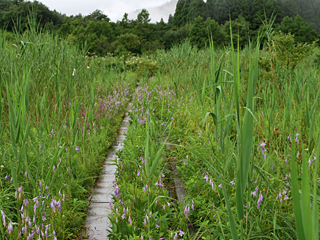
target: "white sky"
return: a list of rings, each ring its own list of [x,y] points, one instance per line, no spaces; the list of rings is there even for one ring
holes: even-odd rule
[[[101,10],[114,22],[122,19],[124,13],[129,13],[133,12],[138,9],[154,7],[160,6],[170,0],[88,0],[90,1],[84,0],[38,0],[47,6],[51,10],[55,10],[63,14],[65,13],[68,16],[72,15],[76,15],[80,13],[83,15],[87,15],[91,13],[97,9]]]

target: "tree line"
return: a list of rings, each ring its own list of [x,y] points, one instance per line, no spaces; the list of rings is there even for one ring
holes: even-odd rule
[[[128,13],[124,14],[121,21],[113,22],[99,9],[86,16],[80,14],[70,16],[49,10],[47,6],[38,1],[0,0],[0,23],[8,32],[28,30],[30,19],[30,12],[32,12],[39,27],[51,32],[58,37],[65,38],[88,50],[89,54],[95,54],[101,56],[111,53],[115,55],[121,55],[129,53],[138,54],[153,52],[158,49],[167,49],[188,39],[192,44],[202,48],[208,45],[210,36],[216,46],[229,45],[230,25],[241,46],[245,46],[249,39],[253,40],[264,31],[267,23],[274,22],[273,26],[276,31],[294,34],[296,42],[306,42],[310,43],[319,39],[320,25],[320,0],[206,0],[178,0],[174,15],[170,15],[166,23],[162,18],[159,22],[151,23],[148,11],[144,9],[138,14],[137,19],[128,19]]]

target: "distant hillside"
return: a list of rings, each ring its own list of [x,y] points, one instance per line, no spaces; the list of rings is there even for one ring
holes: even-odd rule
[[[178,0],[172,0],[170,1],[157,7],[149,8],[147,8],[148,13],[149,12],[151,20],[151,22],[159,22],[162,17],[164,21],[167,22],[170,14],[174,15],[175,10],[177,3]],[[129,13],[128,19],[136,19],[138,14],[140,13],[142,9],[138,9],[133,12]]]

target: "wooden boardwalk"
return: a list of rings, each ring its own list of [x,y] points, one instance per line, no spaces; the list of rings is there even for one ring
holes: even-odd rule
[[[129,103],[119,131],[118,135],[114,144],[109,152],[100,175],[100,177],[97,181],[93,194],[90,206],[91,208],[88,212],[85,225],[86,227],[86,234],[90,240],[107,240],[108,231],[110,228],[110,223],[108,217],[111,210],[112,196],[114,189],[115,173],[117,169],[117,165],[114,165],[114,161],[117,157],[115,152],[123,148],[123,143],[126,138],[126,134],[128,130],[129,122],[130,118],[128,112],[132,111],[131,110],[132,103]]]

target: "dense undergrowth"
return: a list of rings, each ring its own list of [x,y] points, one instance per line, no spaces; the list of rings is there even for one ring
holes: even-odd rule
[[[27,239],[69,239],[78,237],[83,227],[88,204],[87,199],[109,148],[114,140],[128,102],[135,85],[135,77],[129,73],[125,75],[116,67],[106,68],[107,60],[98,58],[90,58],[66,41],[54,38],[49,34],[37,33],[32,27],[22,35],[16,34],[14,43],[6,41],[5,36],[0,34],[0,146],[0,208],[1,212],[0,239],[18,239],[19,237]]]
[[[278,51],[283,40],[272,39],[273,48],[261,50],[259,46],[250,46],[239,52],[232,49],[216,50],[212,48],[199,51],[186,43],[167,52],[159,52],[152,57],[158,61],[159,71],[153,78],[141,81],[133,99],[132,121],[124,148],[119,154],[118,171],[113,206],[113,212],[110,218],[113,226],[109,236],[113,239],[290,239],[318,239],[319,190],[319,115],[319,71],[315,54],[297,59],[293,55],[280,58]],[[174,186],[173,179],[176,171],[184,184],[187,194],[184,202],[178,202],[171,190],[179,186]],[[312,48],[313,54],[319,50]]]
[[[319,186],[319,104],[319,50],[313,46],[294,44],[290,35],[277,35],[271,38],[267,48],[251,45],[238,52],[232,48],[198,50],[187,42],[168,51],[157,51],[154,55],[138,57],[129,55],[121,58],[105,57],[88,57],[67,42],[47,34],[38,34],[32,27],[22,35],[17,34],[8,43],[4,35],[0,35],[0,178],[0,235],[6,239],[70,239],[79,237],[88,205],[87,199],[109,147],[113,141],[128,102],[132,98],[131,122],[124,148],[120,151],[111,216],[112,230],[109,237],[113,239],[243,239],[261,238],[284,239],[318,239]],[[184,202],[176,201],[174,179],[178,175],[187,192]],[[136,89],[137,77],[140,85]]]

